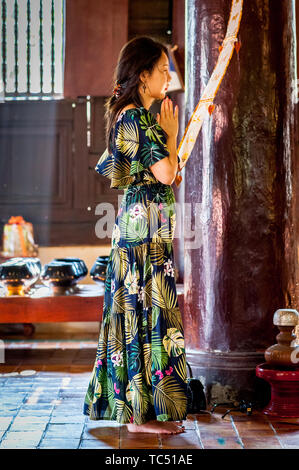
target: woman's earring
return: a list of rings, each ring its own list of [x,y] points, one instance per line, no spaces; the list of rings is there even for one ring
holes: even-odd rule
[[[146,86],[147,85],[143,84],[143,91],[145,94],[146,90]]]

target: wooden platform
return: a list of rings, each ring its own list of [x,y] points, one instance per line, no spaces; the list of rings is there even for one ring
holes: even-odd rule
[[[29,293],[23,296],[14,295],[12,296],[5,296],[5,291],[2,287],[0,290],[0,323],[36,323],[59,322],[72,322],[101,321],[103,309],[104,289],[104,285],[96,284],[78,284],[76,290],[66,295],[53,295],[48,287],[41,285],[34,286]],[[183,284],[177,284],[177,289],[179,304],[183,306]]]

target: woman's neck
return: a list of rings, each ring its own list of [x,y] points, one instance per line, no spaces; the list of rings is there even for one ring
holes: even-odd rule
[[[150,96],[148,96],[143,94],[139,96],[141,97],[140,98],[144,108],[148,110],[151,106],[154,100],[155,99]]]

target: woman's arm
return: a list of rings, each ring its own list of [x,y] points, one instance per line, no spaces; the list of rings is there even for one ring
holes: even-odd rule
[[[164,184],[171,185],[175,178],[177,172],[178,166],[177,152],[176,141],[176,136],[171,136],[167,138],[167,145],[169,152],[169,156],[164,158],[153,165],[149,167],[156,179]]]
[[[167,145],[169,152],[169,156],[164,158],[153,165],[150,168],[156,179],[164,184],[172,185],[178,169],[177,148],[176,144],[178,132],[178,106],[175,107],[175,111],[173,114],[173,106],[171,101],[168,97],[163,100],[161,107],[161,117],[158,113],[157,118],[158,123],[167,134]]]

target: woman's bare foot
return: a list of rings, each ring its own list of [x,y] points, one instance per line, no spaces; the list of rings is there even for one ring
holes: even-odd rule
[[[163,421],[165,422],[160,421],[152,420],[140,425],[137,425],[132,423],[128,423],[127,426],[128,431],[133,432],[157,433],[166,434],[176,434],[184,432],[184,426],[181,427],[182,421],[174,422],[176,421]]]

